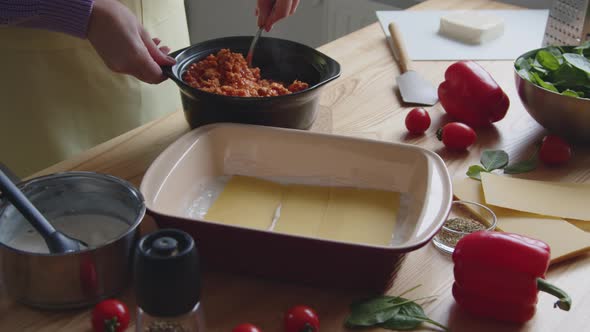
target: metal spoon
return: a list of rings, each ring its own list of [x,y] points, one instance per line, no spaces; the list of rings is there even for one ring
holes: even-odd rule
[[[49,249],[50,253],[64,253],[78,251],[84,247],[89,246],[80,240],[73,239],[55,229],[51,224],[36,208],[18,188],[4,172],[0,167],[0,188],[2,195],[6,197],[38,232],[44,239]]]
[[[248,67],[252,67],[252,60],[255,47],[255,46],[263,31],[263,27],[259,27],[259,28],[252,41],[249,48],[246,59],[248,66]],[[275,6],[276,0],[271,2],[271,9],[268,15],[265,20],[270,16],[271,16],[274,10]]]

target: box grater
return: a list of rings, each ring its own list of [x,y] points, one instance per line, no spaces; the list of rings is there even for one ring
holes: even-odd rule
[[[554,0],[550,11],[543,41],[543,46],[556,45],[578,45],[590,38],[590,23],[589,0]]]

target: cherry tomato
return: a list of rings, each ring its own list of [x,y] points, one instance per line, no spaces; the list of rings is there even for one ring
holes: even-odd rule
[[[256,326],[252,324],[248,323],[244,323],[237,326],[232,329],[232,332],[261,332],[261,330]]]
[[[291,308],[286,313],[284,318],[285,332],[319,332],[319,319],[315,311],[311,308],[306,306],[299,305]]]
[[[97,304],[94,308],[92,314],[92,324],[94,332],[109,332],[113,331],[117,332],[121,332],[126,330],[129,324],[130,316],[128,309],[125,304],[115,299],[107,299]]]
[[[423,108],[413,108],[407,115],[405,119],[405,123],[406,127],[410,133],[415,134],[421,134],[425,132],[429,127],[431,123],[430,117],[427,111]]]
[[[474,130],[470,127],[462,123],[458,122],[452,122],[447,124],[437,131],[437,135],[438,139],[442,141],[446,147],[452,150],[463,150],[472,145],[476,140],[477,136]]]
[[[548,135],[543,138],[542,144],[539,151],[539,159],[545,164],[551,166],[557,166],[562,165],[566,163],[570,160],[571,156],[571,148],[569,144],[565,140],[558,136],[552,135]]]

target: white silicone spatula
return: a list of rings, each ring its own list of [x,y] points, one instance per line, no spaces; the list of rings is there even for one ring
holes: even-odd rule
[[[421,77],[417,72],[412,69],[412,63],[405,48],[402,37],[396,25],[392,21],[389,25],[389,29],[393,44],[393,50],[394,56],[400,68],[401,75],[397,77],[396,81],[402,98],[404,102],[408,103],[426,105],[435,105],[438,101],[438,97],[436,89],[432,84]]]

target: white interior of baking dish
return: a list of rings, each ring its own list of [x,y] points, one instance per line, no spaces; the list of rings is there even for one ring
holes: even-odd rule
[[[161,214],[189,219],[193,222],[200,222],[207,208],[223,188],[223,182],[233,175],[251,176],[286,183],[367,188],[401,192],[400,207],[390,247],[399,248],[420,245],[433,236],[440,227],[449,211],[452,195],[450,178],[442,160],[435,154],[427,150],[410,145],[389,143],[286,129],[236,124],[214,124],[191,131],[175,142],[157,158],[145,174],[141,187],[148,209]]]

